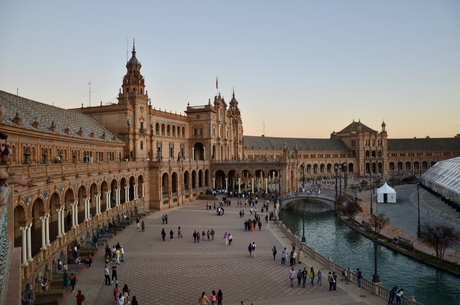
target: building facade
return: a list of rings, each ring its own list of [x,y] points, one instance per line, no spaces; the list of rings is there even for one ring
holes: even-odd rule
[[[0,130],[9,136],[7,141],[13,153],[11,162],[1,168],[11,174],[29,176],[32,180],[31,186],[5,189],[2,206],[8,217],[7,233],[1,237],[11,252],[19,248],[20,281],[23,288],[29,285],[35,288],[44,274],[49,277],[58,260],[68,260],[68,249],[94,235],[98,228],[122,221],[123,217],[155,210],[164,210],[191,202],[211,189],[217,188],[238,193],[246,191],[264,193],[271,192],[285,194],[305,187],[305,182],[332,179],[338,172],[356,180],[373,174],[385,180],[404,173],[418,175],[440,161],[460,156],[460,138],[424,139],[388,139],[385,122],[378,132],[357,121],[323,139],[295,138],[282,138],[244,135],[242,117],[234,91],[228,104],[220,93],[203,105],[187,105],[184,115],[157,109],[152,105],[134,46],[131,59],[126,64],[127,71],[122,82],[116,104],[65,110],[0,91],[0,101],[5,107],[7,113]]]

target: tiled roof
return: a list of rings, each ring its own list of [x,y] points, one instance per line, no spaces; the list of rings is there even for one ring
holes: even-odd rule
[[[297,145],[297,149],[302,150],[349,150],[345,144],[342,140],[336,139],[314,139],[292,138],[285,138],[258,136],[244,136],[244,143],[245,149],[261,149],[259,150],[282,149],[286,143],[287,149],[293,150]]]
[[[370,128],[359,121],[357,122],[354,121],[346,127],[337,133],[344,133],[357,132],[360,125],[362,133],[363,132],[376,132],[376,131]]]
[[[92,140],[101,142],[124,143],[111,132],[92,118],[79,112],[60,108],[48,105],[5,92],[0,90],[0,101],[5,107],[6,114],[2,124],[30,130],[38,131],[49,134],[55,134],[74,138]],[[21,126],[16,125],[13,121],[17,113],[23,122]],[[56,128],[55,132],[51,131],[50,127],[53,123]],[[69,134],[65,133],[66,127],[70,130]],[[35,126],[37,122],[41,128],[37,129]],[[82,136],[79,135],[80,128],[82,132]],[[105,139],[101,138],[105,132]],[[94,133],[94,138],[91,137],[91,133]]]
[[[388,150],[449,150],[455,149],[460,151],[460,138],[414,138],[410,139],[388,139]]]

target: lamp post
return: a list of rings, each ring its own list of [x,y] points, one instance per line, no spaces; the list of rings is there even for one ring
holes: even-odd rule
[[[303,189],[305,189],[305,164],[303,164]]]
[[[372,174],[371,172],[370,179],[370,190],[369,188],[370,192],[370,214],[373,215],[373,209],[372,205],[373,197],[372,188],[373,190],[372,179]]]
[[[419,164],[419,173],[420,175],[419,180],[417,184],[417,196],[418,214],[418,219],[417,236],[419,238],[421,238],[421,234],[420,217],[420,198],[419,191],[421,180],[421,164]]]
[[[335,198],[339,197],[338,196],[338,164],[336,164],[338,163],[334,164],[335,178]]]
[[[344,193],[348,192],[347,191],[347,177],[348,167],[348,163],[346,162],[345,161],[342,165],[344,169]]]
[[[303,225],[303,231],[302,240],[300,241],[305,242],[306,242],[305,231],[305,212],[304,210],[302,215]]]

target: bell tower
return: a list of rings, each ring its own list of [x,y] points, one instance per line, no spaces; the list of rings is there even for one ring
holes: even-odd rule
[[[133,41],[132,56],[126,65],[127,71],[123,78],[123,82],[118,95],[118,105],[123,107],[125,110],[126,131],[123,137],[127,144],[125,155],[130,160],[144,160],[150,157],[149,151],[152,147],[149,147],[150,113],[149,97],[145,88],[145,81],[140,70],[142,66],[136,57],[135,41]]]

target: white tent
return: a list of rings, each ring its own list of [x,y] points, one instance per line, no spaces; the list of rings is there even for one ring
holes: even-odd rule
[[[380,203],[396,203],[396,192],[394,189],[387,185],[386,181],[383,186],[377,189],[377,202]]]

